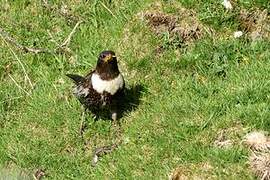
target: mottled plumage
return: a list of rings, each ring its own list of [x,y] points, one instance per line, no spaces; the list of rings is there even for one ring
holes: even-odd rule
[[[109,109],[111,113],[113,121],[117,119],[117,111],[122,99],[124,98],[124,90],[125,84],[124,79],[122,75],[119,71],[117,63],[117,60],[113,51],[103,51],[100,55],[97,62],[96,68],[84,77],[79,75],[67,74],[67,76],[73,80],[75,84],[74,94],[84,106],[95,114],[97,114],[100,110],[105,109]]]

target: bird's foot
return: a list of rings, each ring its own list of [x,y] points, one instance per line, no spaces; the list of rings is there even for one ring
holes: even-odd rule
[[[93,113],[92,118],[94,121],[94,122],[98,121],[98,116],[94,114]]]
[[[117,113],[115,112],[113,112],[111,116],[112,120],[115,121],[117,120]]]

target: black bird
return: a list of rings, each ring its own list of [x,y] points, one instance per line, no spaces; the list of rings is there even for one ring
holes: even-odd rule
[[[107,112],[101,110],[106,109],[110,111],[112,120],[116,120],[119,107],[121,105],[121,101],[124,97],[124,92],[125,84],[124,79],[118,68],[117,59],[113,51],[104,51],[99,55],[97,63],[96,68],[84,77],[79,75],[71,74],[66,75],[73,80],[75,84],[74,92],[73,92],[80,102],[85,108],[89,110],[96,116],[99,112]]]

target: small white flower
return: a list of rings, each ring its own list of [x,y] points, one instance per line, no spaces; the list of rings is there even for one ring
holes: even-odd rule
[[[241,31],[238,31],[234,32],[234,38],[238,38],[242,36],[243,34],[243,32]]]
[[[94,155],[93,160],[93,162],[91,163],[96,164],[98,161],[98,156],[96,155]]]
[[[226,9],[232,9],[233,8],[232,5],[229,0],[225,0],[223,1],[223,5],[224,5]]]

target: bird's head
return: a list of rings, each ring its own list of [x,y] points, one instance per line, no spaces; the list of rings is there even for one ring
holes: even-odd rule
[[[98,62],[100,63],[107,64],[111,63],[109,64],[117,63],[117,60],[114,52],[112,51],[105,51],[101,52],[98,58]]]
[[[112,51],[109,50],[101,52],[98,58],[96,69],[96,70],[98,73],[108,77],[111,76],[113,77],[118,75],[119,73],[119,71],[117,63],[117,59],[115,53]]]

